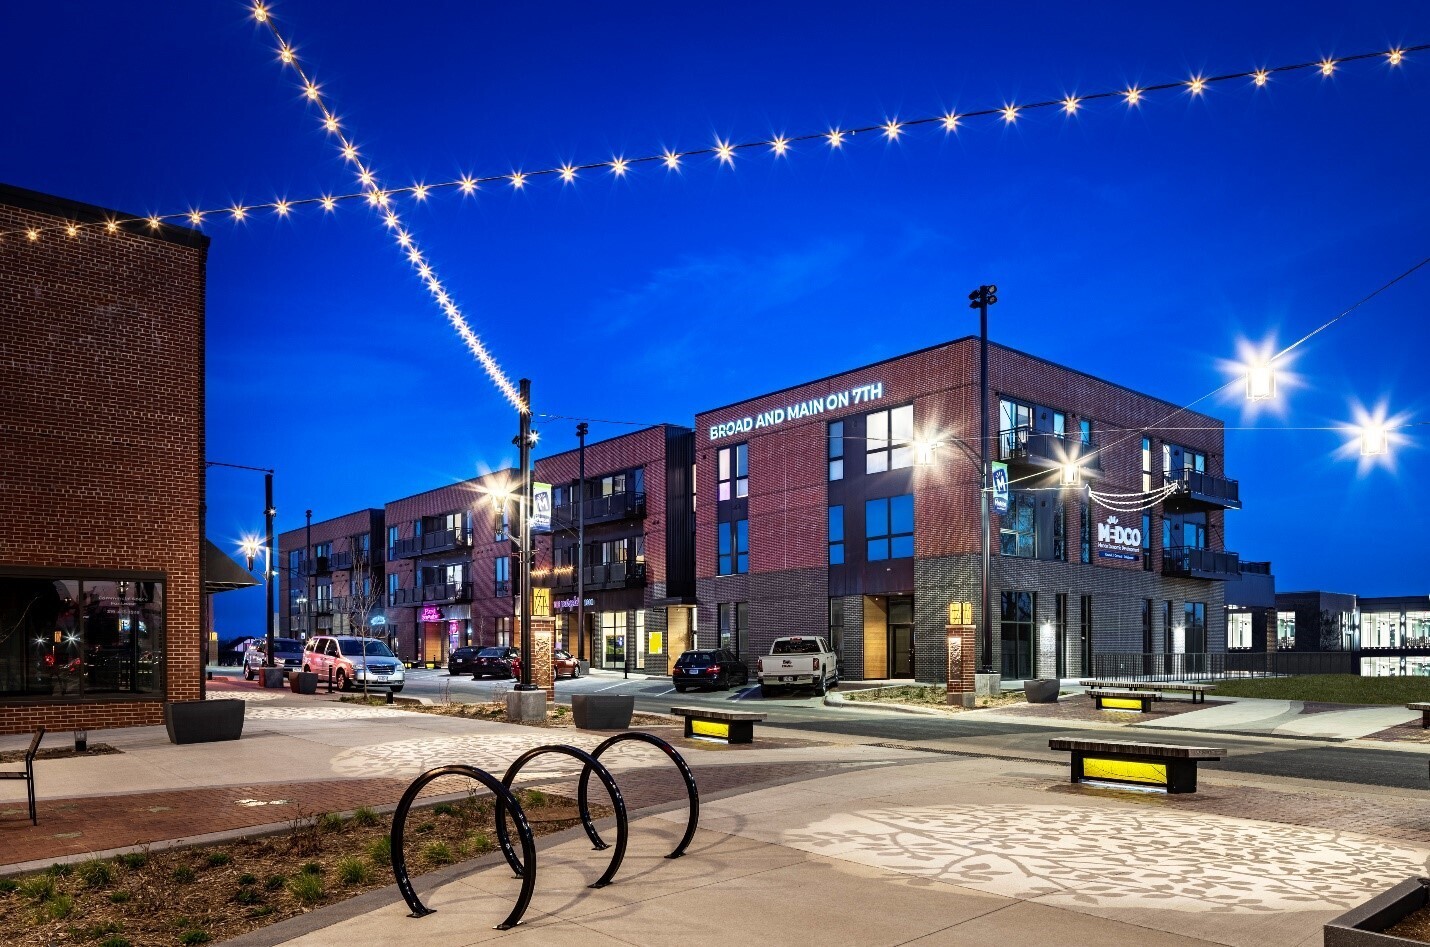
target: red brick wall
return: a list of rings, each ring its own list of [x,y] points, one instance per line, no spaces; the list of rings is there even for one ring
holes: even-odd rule
[[[166,679],[170,701],[200,697],[200,509],[204,495],[204,327],[206,238],[174,227],[153,235],[88,228],[70,237],[52,230],[37,242],[11,236],[0,241],[0,442],[0,565],[91,570],[148,570],[167,574]],[[0,733],[24,732],[39,724],[55,729],[153,724],[163,720],[159,701],[108,701],[16,704],[0,701]],[[72,220],[100,220],[102,211],[0,186],[0,232],[22,227],[53,228]]]

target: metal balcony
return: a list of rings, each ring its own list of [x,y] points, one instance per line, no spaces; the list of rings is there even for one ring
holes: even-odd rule
[[[585,567],[584,573],[584,591],[620,589],[641,586],[646,582],[645,563],[627,563],[619,562]],[[554,590],[569,593],[575,590],[576,585],[574,569],[557,574],[551,581]]]
[[[1084,441],[1077,435],[1059,435],[1053,432],[1041,432],[1024,425],[999,432],[998,459],[1009,464],[1042,469],[1055,469],[1069,463],[1076,463],[1083,474],[1096,476],[1102,473],[1102,465],[1096,442]]]
[[[325,575],[331,573],[330,557],[324,556],[304,559],[298,567],[299,575],[304,576]]]
[[[589,498],[584,501],[585,523],[590,525],[646,516],[646,496],[644,492],[626,491],[605,496]],[[574,527],[578,520],[578,508],[575,504],[570,503],[553,508],[553,522],[562,529]]]
[[[457,583],[425,584],[409,588],[398,589],[392,595],[391,605],[396,606],[415,606],[429,604],[447,604],[471,600],[471,584],[467,582]]]
[[[337,552],[328,557],[328,565],[331,570],[351,570],[353,563],[353,556],[352,552]]]
[[[1199,548],[1182,546],[1164,548],[1162,560],[1162,574],[1166,576],[1225,581],[1237,579],[1240,575],[1239,554],[1232,552],[1221,552]]]
[[[1165,475],[1165,481],[1169,484],[1177,484],[1179,489],[1164,500],[1164,508],[1171,512],[1193,512],[1223,509],[1241,509],[1238,481],[1225,478],[1190,469],[1182,469]]]
[[[471,544],[471,534],[464,530],[449,529],[422,534],[424,535],[399,540],[389,547],[391,559],[405,559],[469,548]]]

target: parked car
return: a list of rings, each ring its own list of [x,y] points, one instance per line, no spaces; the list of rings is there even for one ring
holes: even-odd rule
[[[459,647],[451,652],[448,663],[449,676],[473,673],[476,666],[476,658],[478,649],[470,647]]]
[[[405,675],[403,664],[381,640],[351,636],[316,636],[309,639],[303,653],[302,670],[316,672],[322,680],[326,680],[331,672],[334,683],[344,690],[354,686],[385,687],[395,693],[403,690]]]
[[[829,648],[824,638],[815,636],[778,637],[772,644],[770,654],[757,660],[757,669],[761,686],[761,696],[766,697],[782,693],[786,688],[806,686],[812,688],[815,695],[823,695],[829,687],[837,686],[839,681],[836,655]]]
[[[476,655],[473,673],[474,678],[492,677],[499,678],[518,678],[521,672],[520,652],[516,648],[508,646],[494,646],[480,649]]]
[[[553,674],[556,679],[564,675],[574,679],[580,676],[580,661],[566,651],[558,649],[553,652]]]
[[[728,690],[732,683],[749,683],[749,668],[735,653],[726,649],[708,650],[692,650],[682,653],[675,663],[673,674],[673,682],[677,692],[684,692],[691,687],[704,687]]]
[[[304,648],[303,643],[297,639],[278,637],[274,639],[275,662],[273,666],[283,668],[285,678],[289,671],[301,667]],[[245,652],[243,658],[244,677],[248,680],[255,680],[261,668],[267,666],[266,653],[266,639],[260,640]]]

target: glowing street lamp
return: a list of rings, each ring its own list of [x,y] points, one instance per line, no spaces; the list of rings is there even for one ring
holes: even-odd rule
[[[1071,462],[1060,464],[1060,482],[1062,486],[1076,486],[1080,481],[1080,477],[1081,473],[1079,465],[1075,461]]]
[[[1364,457],[1382,456],[1387,454],[1389,439],[1385,427],[1378,423],[1368,423],[1361,426],[1359,431],[1360,447],[1360,455]]]
[[[936,441],[924,440],[919,440],[914,442],[915,454],[915,463],[920,466],[927,466],[932,465],[935,459],[936,450],[938,445]]]
[[[1256,402],[1269,400],[1275,397],[1275,375],[1274,370],[1268,362],[1258,361],[1248,367],[1246,377],[1246,396],[1248,401]]]

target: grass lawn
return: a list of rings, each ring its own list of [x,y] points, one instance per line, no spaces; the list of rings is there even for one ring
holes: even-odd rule
[[[1420,701],[1430,701],[1430,677],[1409,676],[1401,677],[1364,677],[1356,675],[1308,675],[1282,678],[1265,678],[1223,681],[1218,683],[1213,696],[1248,697],[1365,705],[1394,705]]]

